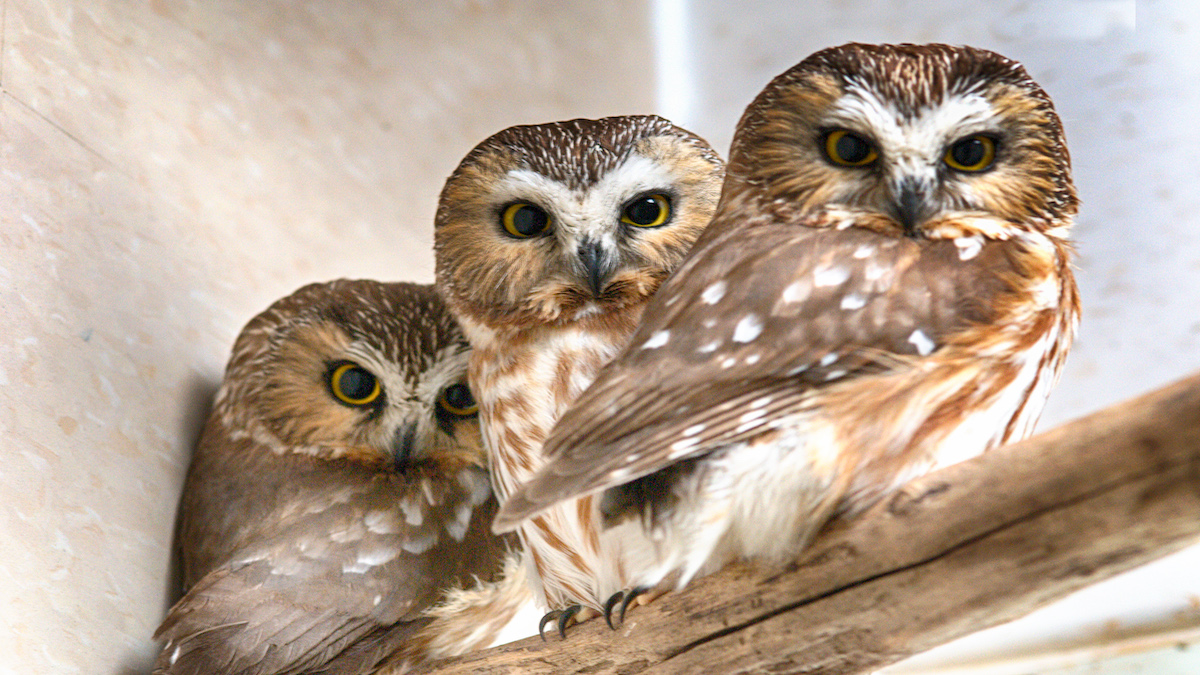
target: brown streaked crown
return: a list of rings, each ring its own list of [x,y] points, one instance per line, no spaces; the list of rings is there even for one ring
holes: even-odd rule
[[[683,256],[713,215],[724,170],[719,156],[700,138],[656,116],[624,116],[591,120],[583,119],[507,128],[482,142],[465,157],[442,189],[435,224],[438,288],[456,312],[488,324],[513,326],[574,321],[581,312],[592,317],[644,303]],[[507,235],[501,223],[504,209],[516,203],[529,203],[548,213],[551,224],[546,234],[522,239]],[[671,218],[661,226],[638,229],[621,222],[622,209],[634,198],[662,194],[670,201]],[[606,273],[598,293],[589,286],[586,267],[577,252],[588,242],[602,242]]]

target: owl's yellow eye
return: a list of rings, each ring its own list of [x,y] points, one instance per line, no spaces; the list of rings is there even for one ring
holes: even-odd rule
[[[621,222],[641,228],[650,228],[662,226],[671,218],[671,206],[669,198],[662,194],[650,194],[637,197],[625,205],[621,214]]]
[[[987,136],[981,135],[974,135],[957,141],[948,148],[944,158],[945,163],[953,169],[966,172],[979,172],[990,168],[995,160],[996,144],[995,140]]]
[[[458,383],[450,386],[443,390],[438,398],[438,406],[446,412],[459,417],[467,417],[478,413],[478,406],[468,386],[462,383]]]
[[[350,362],[342,362],[331,369],[328,376],[328,381],[331,392],[338,401],[349,406],[358,407],[370,405],[378,399],[382,391],[381,386],[376,377],[357,364]]]
[[[546,233],[550,228],[551,220],[546,211],[534,205],[522,202],[518,202],[507,206],[502,213],[501,221],[505,231],[514,238],[529,238]]]
[[[844,130],[831,131],[826,137],[824,146],[826,154],[830,160],[839,165],[851,167],[862,167],[870,164],[877,159],[878,154],[872,143],[860,136],[852,132]]]

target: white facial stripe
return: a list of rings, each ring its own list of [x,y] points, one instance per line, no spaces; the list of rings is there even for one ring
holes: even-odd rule
[[[538,173],[524,169],[509,171],[495,191],[500,204],[515,201],[528,200],[546,209],[555,221],[555,236],[559,238],[563,252],[573,255],[583,240],[599,241],[606,250],[615,254],[617,247],[616,237],[621,207],[625,202],[642,193],[665,191],[675,183],[675,176],[663,165],[641,155],[631,155],[621,164],[609,172],[595,185],[579,190],[573,190],[563,183],[552,180]]]

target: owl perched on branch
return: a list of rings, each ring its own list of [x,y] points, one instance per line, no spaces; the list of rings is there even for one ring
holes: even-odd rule
[[[488,530],[497,505],[489,486],[473,397],[466,383],[468,346],[431,286],[342,280],[303,287],[254,318],[240,335],[185,482],[178,536],[186,594],[170,611],[155,637],[166,640],[154,673],[218,675],[304,673],[350,674],[403,671],[408,665],[486,645],[528,596],[518,573],[503,581],[507,544]]]
[[[561,419],[545,443],[546,466],[503,503],[496,530],[510,530],[582,496],[594,496],[605,528],[636,526],[657,544],[655,561],[630,573],[630,596],[662,582],[684,583],[737,557],[779,559],[793,556],[834,513],[857,511],[915,476],[1029,435],[1070,347],[1080,313],[1066,236],[1078,206],[1062,126],[1049,98],[1015,61],[970,47],[850,44],[817,52],[773,80],[747,108],[736,131],[718,212],[687,259],[651,302],[630,342]]]
[[[587,387],[598,370],[625,344],[650,298],[683,257],[714,212],[723,175],[723,161],[703,140],[657,116],[629,116],[512,127],[487,138],[466,156],[444,185],[436,218],[435,238],[437,286],[471,342],[470,382],[477,398],[495,488],[500,496],[511,493],[543,467],[541,443],[563,410]],[[518,528],[530,580],[540,601],[558,617],[560,631],[582,606],[598,609],[609,596],[627,586],[654,546],[643,537],[601,532],[590,497],[557,505]]]

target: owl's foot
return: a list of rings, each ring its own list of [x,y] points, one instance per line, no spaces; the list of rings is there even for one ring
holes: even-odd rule
[[[539,634],[544,641],[546,640],[544,630],[546,624],[552,621],[556,621],[557,629],[561,639],[565,639],[565,634],[566,628],[572,620],[582,609],[581,605],[574,605],[561,610],[553,610],[545,614],[539,622]]]
[[[618,603],[620,604],[619,619],[620,624],[624,622],[626,612],[629,606],[636,601],[638,605],[645,605],[663,595],[666,591],[644,586],[640,586],[626,591],[620,591],[614,594],[605,602],[603,611],[606,622],[611,629],[616,630],[613,620],[613,615]]]

